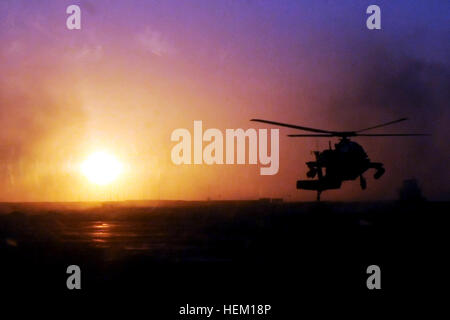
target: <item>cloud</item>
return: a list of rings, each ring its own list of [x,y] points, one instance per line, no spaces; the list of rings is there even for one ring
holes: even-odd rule
[[[87,60],[88,61],[97,61],[101,59],[103,57],[104,53],[103,46],[101,45],[83,45],[82,47],[73,52],[69,52],[67,57],[69,60],[74,59],[83,61]]]
[[[140,33],[136,36],[137,42],[146,50],[150,52],[155,55],[160,56],[172,54],[175,52],[174,48],[167,39],[165,39],[161,33],[153,30],[148,26],[144,31]]]
[[[410,56],[406,54],[381,49],[365,55],[365,63],[360,65],[347,75],[343,75],[339,89],[333,92],[330,97],[327,117],[333,121],[343,123],[345,127],[352,130],[403,117],[408,117],[410,122],[372,131],[370,133],[431,133],[432,137],[410,138],[388,138],[382,139],[370,138],[359,141],[366,146],[378,149],[373,155],[374,158],[382,159],[390,164],[390,175],[397,180],[415,177],[424,185],[429,197],[439,199],[448,198],[450,190],[450,176],[447,167],[450,154],[448,142],[450,115],[448,108],[450,97],[450,69],[448,65]]]

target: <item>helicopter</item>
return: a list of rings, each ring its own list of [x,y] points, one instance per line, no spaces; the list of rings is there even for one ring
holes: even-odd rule
[[[342,182],[347,181],[355,180],[359,177],[361,189],[365,190],[367,186],[367,182],[363,175],[368,169],[375,169],[374,178],[379,179],[386,172],[382,162],[372,162],[368,157],[362,146],[349,139],[355,137],[386,137],[399,136],[403,137],[408,136],[429,136],[429,134],[414,133],[400,134],[375,134],[365,133],[366,131],[390,125],[407,120],[407,118],[403,118],[380,124],[355,131],[333,131],[313,128],[290,124],[260,119],[251,119],[251,121],[291,128],[304,131],[313,132],[313,134],[289,134],[288,137],[311,137],[328,138],[337,137],[340,139],[333,150],[329,141],[329,149],[322,151],[313,151],[316,160],[305,162],[308,168],[307,177],[311,179],[318,178],[315,180],[298,180],[296,185],[297,189],[310,190],[317,191],[317,200],[320,201],[321,193],[326,190],[337,189],[341,188]]]

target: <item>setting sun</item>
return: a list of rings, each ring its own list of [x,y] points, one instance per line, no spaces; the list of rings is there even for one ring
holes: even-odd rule
[[[104,152],[97,152],[90,155],[81,165],[81,171],[84,176],[91,182],[100,185],[105,185],[112,182],[122,173],[123,165],[113,156]]]

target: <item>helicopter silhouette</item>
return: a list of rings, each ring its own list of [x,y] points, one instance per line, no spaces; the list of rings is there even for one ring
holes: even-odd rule
[[[314,132],[314,134],[289,134],[288,137],[315,137],[325,138],[337,137],[341,139],[332,150],[331,146],[331,142],[329,142],[329,149],[322,151],[313,151],[316,161],[305,162],[308,168],[307,177],[312,179],[318,176],[316,180],[297,180],[297,189],[309,190],[313,190],[317,191],[317,200],[320,201],[321,193],[326,190],[335,189],[339,189],[344,181],[356,180],[359,176],[361,189],[365,190],[367,186],[367,182],[363,175],[368,169],[375,169],[374,178],[379,179],[385,172],[382,162],[371,162],[362,146],[355,142],[350,140],[351,137],[359,137],[363,136],[368,137],[417,136],[429,136],[429,134],[419,134],[415,133],[411,134],[372,134],[362,133],[370,130],[390,125],[407,120],[407,117],[395,120],[355,131],[332,131],[313,128],[260,119],[250,119],[252,121],[296,129],[305,131]]]

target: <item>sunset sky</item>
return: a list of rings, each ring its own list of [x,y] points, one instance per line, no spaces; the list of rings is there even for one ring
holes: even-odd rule
[[[431,137],[409,138],[358,138],[372,161],[385,163],[386,174],[375,182],[372,171],[367,174],[368,188],[361,192],[358,182],[346,182],[341,190],[326,192],[322,197],[327,200],[362,200],[395,199],[402,180],[416,177],[428,199],[448,200],[450,194],[449,153],[450,44],[450,1],[259,1],[253,0],[231,1],[31,1],[0,1],[0,201],[69,201],[147,199],[253,199],[263,197],[281,197],[287,200],[315,200],[315,192],[295,190],[296,180],[307,178],[305,162],[314,159],[309,151],[328,148],[328,140],[286,138],[287,133],[303,133],[285,128],[280,129],[280,167],[277,175],[261,177],[258,165],[174,165],[169,155],[175,143],[170,140],[172,130],[186,128],[193,132],[193,120],[201,120],[206,128],[270,128],[248,120],[258,118],[333,130],[354,130],[403,117],[411,120],[376,132],[431,132]],[[95,185],[80,172],[80,166],[91,154],[100,151],[112,154],[123,166],[120,176],[112,184]],[[367,30],[365,10],[371,3],[381,6],[382,30]],[[82,30],[68,30],[66,8],[72,4],[80,5],[82,13]]]

